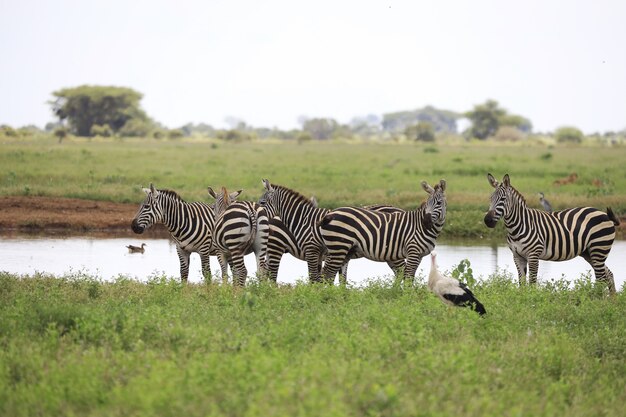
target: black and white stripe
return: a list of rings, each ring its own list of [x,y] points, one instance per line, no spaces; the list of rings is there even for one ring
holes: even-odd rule
[[[307,262],[309,278],[312,282],[321,282],[321,266],[326,254],[326,249],[319,233],[319,224],[323,217],[331,210],[323,208],[319,208],[314,198],[308,199],[301,194],[286,187],[270,183],[267,179],[263,179],[264,193],[259,199],[259,203],[267,209],[270,216],[270,233],[268,241],[268,255],[267,262],[270,278],[276,281],[280,262],[284,253],[289,253],[299,259]],[[344,285],[347,281],[348,260],[358,257],[356,253],[351,252],[341,267],[339,280]],[[402,212],[402,209],[386,205],[373,205],[366,208],[383,212]],[[390,264],[391,269],[396,269],[403,266],[404,260]]]
[[[552,212],[547,212],[528,207],[523,196],[511,185],[509,176],[507,173],[500,184],[490,173],[487,180],[495,189],[492,195],[489,210],[484,219],[485,224],[492,229],[499,219],[503,217],[507,233],[508,245],[513,254],[520,284],[525,284],[527,273],[531,284],[537,282],[538,260],[562,261],[581,256],[592,266],[597,281],[606,282],[611,293],[616,291],[612,272],[606,267],[605,263],[616,235],[615,227],[620,223],[609,207],[606,213],[591,207],[581,207]]]
[[[151,183],[149,188],[143,188],[146,196],[131,224],[131,228],[135,233],[140,234],[145,230],[155,224],[164,224],[176,244],[176,248],[180,263],[181,281],[187,282],[189,270],[189,262],[190,254],[194,252],[199,254],[201,261],[203,275],[207,278],[211,278],[210,261],[210,255],[218,254],[212,249],[215,220],[214,210],[212,206],[203,202],[185,202],[176,192],[164,189],[159,191]],[[223,276],[226,276],[227,265],[219,261]]]
[[[233,272],[234,283],[241,286],[245,285],[247,274],[247,269],[244,262],[244,256],[254,251],[256,259],[258,276],[263,277],[267,270],[266,264],[267,248],[267,243],[269,232],[269,218],[265,209],[255,202],[246,201],[238,202],[229,202],[227,190],[222,187],[222,193],[218,194],[216,206],[220,212],[216,220],[214,236],[214,244],[221,260],[229,264]]]
[[[396,213],[377,212],[363,208],[345,207],[333,210],[324,217],[320,224],[320,233],[328,252],[323,271],[323,277],[334,277],[338,269],[352,253],[376,261],[397,262],[406,260],[404,271],[404,277],[412,281],[423,256],[431,252],[435,245],[436,240],[444,225],[446,212],[445,181],[441,180],[434,188],[422,181],[422,187],[429,195],[427,201],[416,210]],[[397,276],[403,271],[395,270]]]

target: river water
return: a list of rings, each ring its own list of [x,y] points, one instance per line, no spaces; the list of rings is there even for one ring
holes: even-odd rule
[[[61,276],[83,274],[99,277],[104,280],[111,280],[121,276],[145,281],[151,278],[163,276],[179,278],[179,263],[174,244],[167,238],[146,238],[139,240],[135,236],[120,238],[80,236],[76,237],[0,236],[0,271],[31,275],[39,272]],[[512,254],[504,244],[498,245],[473,240],[467,241],[444,242],[436,247],[440,271],[448,271],[465,259],[470,261],[474,277],[485,279],[497,271],[508,271],[517,280]],[[564,278],[574,280],[591,271],[591,267],[581,257],[565,262],[539,262],[539,281]],[[386,264],[362,259],[350,261],[348,274],[350,283],[361,285],[371,279],[391,279],[391,272]],[[286,254],[281,262],[278,278],[278,283],[293,283],[304,280],[307,275],[306,263]],[[615,275],[616,286],[619,290],[624,285],[626,266],[626,241],[616,241],[606,263]],[[192,253],[189,278],[189,282],[202,282],[199,256]],[[126,245],[131,244],[138,246],[142,243],[146,243],[145,253],[141,254],[129,254]],[[430,267],[429,259],[425,258],[418,269],[417,276],[427,277]],[[245,260],[250,275],[254,274],[256,267],[253,255],[248,255]],[[216,258],[211,257],[211,269],[219,277],[219,265]]]

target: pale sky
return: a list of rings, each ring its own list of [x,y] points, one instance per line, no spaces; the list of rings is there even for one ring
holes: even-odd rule
[[[575,125],[587,133],[626,129],[626,0],[519,0],[406,0],[330,0],[170,1],[96,0],[0,0],[0,123],[16,127],[33,123],[41,126],[54,119],[46,102],[57,89],[85,84],[126,86],[143,93],[142,107],[154,119],[173,129],[189,122],[225,127],[225,117],[237,117],[256,127],[298,128],[298,116],[332,117],[345,124],[354,116],[416,109],[428,105],[461,113],[488,99],[495,99],[508,111],[531,119],[535,131],[548,131],[564,125]]]

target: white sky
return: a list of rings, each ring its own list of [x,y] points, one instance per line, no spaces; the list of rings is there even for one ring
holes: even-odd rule
[[[552,130],[562,125],[574,125],[588,132],[626,129],[626,0],[519,0],[433,0],[429,1],[363,0],[283,0],[218,1],[50,0],[0,0],[0,122],[18,126],[32,123],[42,126],[53,118],[46,102],[57,89],[87,84],[128,86],[144,94],[142,106],[151,117],[171,128],[202,121],[223,128],[226,116],[238,117],[255,126],[296,128],[298,116],[331,117],[345,123],[355,116],[414,109],[427,105],[462,112],[492,97],[510,112],[530,118],[536,131]]]

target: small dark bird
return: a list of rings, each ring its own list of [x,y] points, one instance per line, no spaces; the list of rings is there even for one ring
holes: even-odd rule
[[[540,203],[544,209],[544,210],[548,212],[552,212],[552,208],[549,202],[544,197],[544,193],[540,192],[539,195],[539,199]]]
[[[146,243],[142,243],[140,247],[132,245],[125,246],[128,248],[130,254],[131,253],[144,253],[145,249],[143,248],[148,245],[144,244]]]
[[[486,314],[485,307],[475,297],[471,290],[463,283],[455,279],[443,275],[437,270],[436,259],[436,255],[433,251],[431,254],[431,270],[429,275],[428,286],[431,291],[438,296],[444,303],[452,306],[469,307],[480,315]]]

